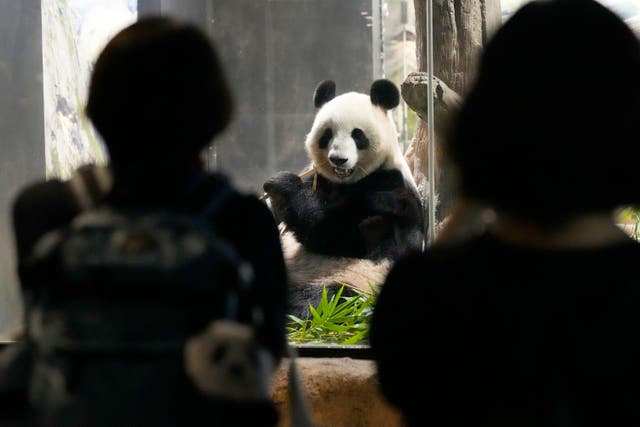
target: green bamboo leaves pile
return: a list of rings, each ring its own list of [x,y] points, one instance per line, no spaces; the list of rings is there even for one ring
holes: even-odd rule
[[[358,293],[354,296],[343,296],[344,285],[329,299],[325,286],[320,303],[316,307],[310,306],[311,317],[305,320],[289,315],[291,321],[288,326],[288,337],[290,342],[294,344],[306,344],[313,343],[346,345],[367,344],[370,319],[372,314],[376,296],[376,292],[366,293]]]

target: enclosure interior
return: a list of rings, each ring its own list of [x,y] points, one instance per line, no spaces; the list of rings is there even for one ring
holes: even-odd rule
[[[21,301],[17,282],[10,214],[11,204],[18,190],[38,179],[67,178],[77,166],[87,162],[108,162],[101,140],[83,113],[88,77],[97,54],[110,37],[140,16],[148,14],[176,15],[194,22],[208,34],[218,48],[229,77],[235,101],[235,115],[231,125],[206,152],[209,168],[227,173],[242,190],[260,194],[263,181],[279,170],[300,171],[309,164],[303,143],[315,115],[312,97],[314,88],[320,80],[331,79],[336,82],[338,93],[349,91],[367,92],[372,80],[382,77],[390,78],[399,88],[410,72],[428,70],[416,56],[417,40],[423,33],[418,34],[413,0],[53,0],[31,1],[0,0],[0,116],[0,136],[3,152],[0,171],[0,333],[4,334],[21,323]],[[461,47],[468,65],[452,64],[459,56],[449,54],[455,41],[438,29],[443,16],[433,16],[427,31],[434,39],[434,72],[454,93],[463,94],[474,65],[474,57],[493,30],[526,0],[468,0],[470,10],[477,5],[491,6],[498,15],[482,17],[494,26],[482,27],[482,36]],[[393,112],[403,150],[409,150],[419,118],[404,101]],[[640,28],[640,3],[636,0],[602,0],[636,29]],[[450,0],[438,3],[434,13],[441,14]],[[440,220],[446,211],[435,212],[435,206],[428,206]],[[449,189],[438,184],[436,192],[448,193]],[[413,172],[428,176],[427,170]]]

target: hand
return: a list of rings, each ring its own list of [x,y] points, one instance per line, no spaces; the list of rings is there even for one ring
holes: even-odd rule
[[[277,221],[280,222],[285,220],[285,212],[290,203],[289,203],[292,196],[302,190],[304,187],[302,180],[295,174],[288,172],[279,172],[264,183],[263,189],[269,198],[269,205]]]
[[[274,198],[289,199],[304,188],[303,182],[299,176],[290,172],[279,172],[267,180],[263,185],[263,190],[268,194],[270,198]]]

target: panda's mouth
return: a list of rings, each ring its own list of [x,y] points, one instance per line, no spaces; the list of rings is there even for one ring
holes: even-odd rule
[[[354,171],[354,169],[350,169],[337,167],[334,167],[333,170],[336,175],[340,178],[346,178],[350,176]]]

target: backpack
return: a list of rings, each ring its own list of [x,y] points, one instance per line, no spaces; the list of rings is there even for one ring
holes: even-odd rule
[[[43,236],[36,246],[30,269],[32,287],[27,290],[31,299],[27,313],[27,340],[33,351],[33,362],[28,387],[29,399],[37,414],[39,425],[63,426],[172,425],[202,425],[210,422],[210,413],[214,408],[202,388],[185,369],[185,344],[189,338],[197,335],[216,319],[227,318],[246,331],[244,346],[253,345],[253,325],[240,324],[237,313],[240,302],[252,284],[252,269],[205,220],[217,210],[232,191],[226,182],[204,210],[196,215],[168,211],[128,210],[104,206],[89,206],[66,227]],[[217,400],[236,399],[237,395],[224,393],[225,389],[217,389],[220,393]],[[259,306],[251,310],[259,314]]]

